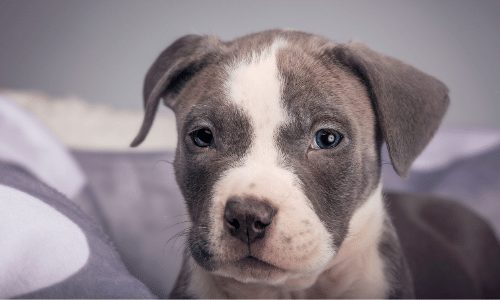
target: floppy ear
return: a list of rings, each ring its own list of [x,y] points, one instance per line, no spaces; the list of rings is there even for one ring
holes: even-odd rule
[[[165,104],[172,109],[175,106],[178,95],[186,83],[198,72],[204,67],[216,58],[219,51],[219,40],[210,36],[187,35],[178,39],[162,52],[152,65],[148,71],[145,78],[143,90],[144,107],[145,111],[143,122],[139,132],[131,144],[132,147],[138,146],[146,137],[151,127],[157,111],[160,100],[163,98]]]
[[[448,90],[444,84],[435,78],[420,71],[396,59],[381,55],[361,44],[354,43],[334,47],[334,54],[339,61],[354,71],[367,85],[377,117],[379,126],[387,146],[394,169],[401,177],[406,175],[412,163],[421,152],[431,139],[438,127],[444,115],[449,103]]]

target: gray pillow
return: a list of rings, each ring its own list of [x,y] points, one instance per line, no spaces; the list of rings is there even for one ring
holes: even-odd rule
[[[72,152],[88,180],[88,191],[78,197],[74,200],[97,219],[103,220],[103,226],[112,239],[129,271],[143,282],[159,297],[167,298],[180,269],[184,248],[184,235],[188,220],[183,198],[176,183],[172,164],[174,152],[146,151],[127,152],[121,151],[80,151]],[[87,204],[95,201],[95,205]]]
[[[26,171],[15,165],[0,162],[0,216],[2,223],[0,230],[0,298],[9,297],[32,298],[151,298],[155,297],[143,283],[129,274],[109,239],[97,224],[90,220],[88,216],[62,194],[43,183]]]

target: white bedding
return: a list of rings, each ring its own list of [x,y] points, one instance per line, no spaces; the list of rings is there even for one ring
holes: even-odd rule
[[[6,97],[34,115],[67,146],[75,149],[96,150],[130,150],[129,145],[140,128],[143,114],[142,109],[130,110],[118,109],[85,101],[76,97],[67,97],[61,98],[49,97],[41,93],[28,92],[0,91],[0,95]],[[159,113],[145,143],[133,151],[168,149],[175,148],[176,138],[175,118],[170,110],[162,108]],[[142,100],[138,99],[139,106]]]
[[[71,199],[79,193],[85,182],[85,178],[80,168],[67,149],[49,130],[34,117],[19,107],[7,98],[0,95],[0,138],[2,142],[0,145],[0,160],[11,163],[14,163],[21,166],[49,185],[61,192]]]

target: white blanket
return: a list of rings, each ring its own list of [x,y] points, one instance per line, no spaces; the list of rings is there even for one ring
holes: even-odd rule
[[[67,196],[70,199],[77,195],[86,182],[85,177],[77,164],[66,148],[48,131],[44,125],[5,97],[0,95],[0,160],[17,164],[25,168],[44,182]]]

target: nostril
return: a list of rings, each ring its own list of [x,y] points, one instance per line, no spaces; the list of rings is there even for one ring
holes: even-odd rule
[[[237,219],[233,218],[234,219],[226,219],[226,221],[230,227],[235,229],[238,230],[240,226],[239,221]]]
[[[264,223],[258,220],[254,222],[253,223],[253,229],[257,232],[263,231],[269,224],[270,223]]]

